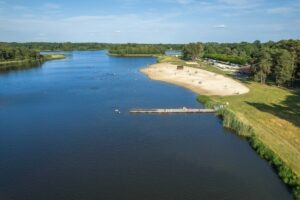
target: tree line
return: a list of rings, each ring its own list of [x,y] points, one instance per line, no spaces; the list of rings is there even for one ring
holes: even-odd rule
[[[255,43],[249,43],[243,42],[241,43],[194,43],[188,44],[183,47],[183,51],[184,59],[192,59],[196,57],[199,59],[202,58],[208,58],[221,61],[228,62],[236,64],[244,65],[250,62],[253,54],[258,51],[257,45],[255,41]]]
[[[252,43],[245,42],[237,43],[205,43],[204,46],[204,57],[222,61],[227,62],[244,65],[252,61],[251,60],[251,59],[255,53],[259,50],[261,44],[260,41],[256,41]]]
[[[182,44],[141,44],[133,43],[123,44],[101,43],[73,43],[69,42],[59,43],[39,42],[17,43],[8,43],[0,42],[0,47],[9,48],[13,49],[14,48],[26,48],[30,50],[37,51],[62,51],[85,50],[102,50],[106,49],[112,54],[117,54],[121,55],[130,54],[164,54],[166,50],[170,49],[177,50],[181,50],[183,46]]]
[[[23,46],[17,47],[13,47],[5,45],[0,44],[0,62],[7,61],[26,60],[39,60],[43,58],[43,57],[40,53],[36,51]]]
[[[261,45],[258,51],[254,53],[253,57],[251,62],[255,80],[260,81],[263,85],[268,81],[274,82],[278,85],[287,86],[299,85],[300,73],[300,40],[284,40],[276,43],[274,42],[269,42]]]
[[[23,47],[36,51],[63,51],[82,50],[99,50],[106,49],[112,44],[104,43],[73,43],[69,42],[59,43],[39,42],[18,43],[6,43],[2,42],[1,44],[0,42],[0,46],[4,46],[12,48],[19,48]]]
[[[39,60],[43,60],[44,56],[39,53],[42,51],[62,51],[83,50],[99,50],[108,48],[109,44],[99,43],[72,43],[68,42],[64,43],[45,43],[41,42],[33,43],[35,42],[29,43],[9,43],[1,42],[0,45],[0,61],[8,61],[29,60],[33,60],[31,61]]]
[[[165,51],[169,49],[178,50],[178,49],[181,50],[182,46],[183,45],[167,44],[132,44],[128,43],[130,44],[116,44],[110,45],[109,49],[109,53],[111,54],[122,55],[161,55],[165,54]]]

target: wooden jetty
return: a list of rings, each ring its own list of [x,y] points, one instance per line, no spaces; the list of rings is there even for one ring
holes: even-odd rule
[[[134,109],[130,110],[130,113],[144,113],[148,114],[155,113],[165,114],[170,113],[213,113],[217,111],[214,109],[203,109],[187,108],[183,107],[185,108],[178,108],[164,109],[158,108],[160,109]]]

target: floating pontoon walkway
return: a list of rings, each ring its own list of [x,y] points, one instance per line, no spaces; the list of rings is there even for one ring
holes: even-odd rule
[[[154,113],[158,113],[162,114],[166,113],[213,113],[217,111],[214,109],[201,109],[183,108],[176,108],[174,109],[134,109],[130,110],[130,113],[144,113],[149,114]]]

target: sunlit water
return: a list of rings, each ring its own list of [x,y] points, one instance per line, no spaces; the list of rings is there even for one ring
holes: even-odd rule
[[[212,114],[178,115],[132,115],[128,113],[130,108],[202,107],[196,101],[196,95],[182,88],[160,82],[152,81],[139,72],[140,68],[156,62],[155,58],[124,58],[108,57],[105,51],[70,52],[67,59],[47,62],[41,67],[27,70],[10,72],[0,75],[0,200],[20,199],[37,200],[101,199],[106,200],[122,199],[136,200],[217,199],[291,199],[291,194],[267,163],[259,158],[246,142],[223,128],[220,120]],[[115,113],[115,109],[119,109],[121,114]]]

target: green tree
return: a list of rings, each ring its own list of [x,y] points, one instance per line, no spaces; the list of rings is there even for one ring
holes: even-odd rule
[[[266,49],[262,49],[262,50],[258,52],[254,59],[253,68],[254,74],[255,72],[255,77],[254,75],[255,80],[259,80],[261,84],[265,84],[267,76],[271,73],[272,62],[272,58],[270,53]]]
[[[277,85],[282,85],[286,84],[290,85],[291,81],[292,81],[295,70],[295,59],[293,55],[293,54],[286,50],[282,49],[283,50],[278,50],[278,53],[276,54],[274,71],[275,79]]]
[[[183,49],[183,57],[186,59],[190,59],[195,60],[203,57],[204,52],[204,48],[203,44],[199,43],[191,43],[187,45],[186,44],[184,48]]]

